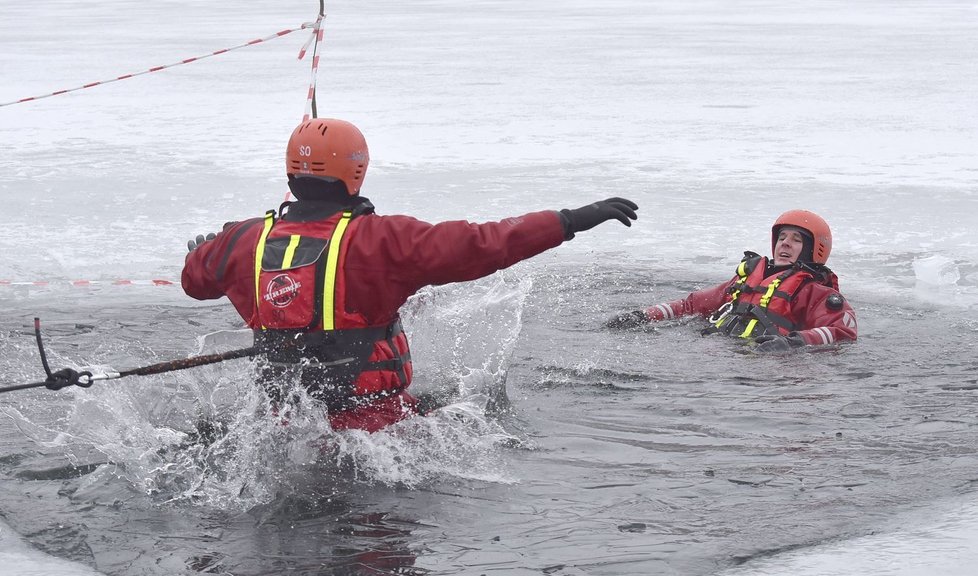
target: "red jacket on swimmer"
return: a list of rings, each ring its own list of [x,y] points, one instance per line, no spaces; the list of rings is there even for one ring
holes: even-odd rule
[[[770,259],[748,252],[738,267],[736,275],[728,282],[689,294],[686,298],[661,304],[615,317],[605,324],[610,327],[625,327],[689,315],[708,317],[711,325],[703,334],[718,332],[744,338],[753,338],[758,344],[757,350],[764,352],[783,351],[806,345],[825,345],[857,339],[857,325],[854,311],[840,293],[836,276],[825,264],[831,250],[832,236],[827,223],[816,214],[801,210],[792,210],[781,215],[772,226],[772,255]]]
[[[254,333],[260,353],[259,377],[272,403],[289,402],[291,395],[284,383],[296,380],[328,413],[333,429],[357,428],[374,431],[417,413],[416,401],[407,391],[413,375],[408,341],[397,316],[401,306],[422,287],[478,279],[549,249],[607,220],[616,219],[628,226],[637,218],[635,203],[616,197],[572,210],[535,212],[482,225],[459,220],[432,224],[408,216],[375,214],[373,205],[359,193],[370,160],[364,135],[353,124],[337,119],[311,119],[294,128],[286,153],[286,171],[295,202],[283,204],[278,214],[269,210],[265,216],[227,224],[220,233],[191,240],[181,280],[185,293],[200,300],[227,297]]]

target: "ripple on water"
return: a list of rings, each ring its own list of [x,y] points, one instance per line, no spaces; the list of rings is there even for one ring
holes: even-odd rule
[[[926,419],[912,426],[915,431],[927,433],[942,433],[966,430],[974,426],[966,422],[946,420],[936,420]]]
[[[875,418],[880,416],[884,413],[884,409],[878,405],[862,402],[854,402],[841,407],[840,412],[841,416],[848,418]]]

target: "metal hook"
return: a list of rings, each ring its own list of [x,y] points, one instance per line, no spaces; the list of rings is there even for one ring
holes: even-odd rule
[[[733,304],[732,301],[728,301],[714,312],[709,318],[708,320],[710,323],[715,325],[727,317],[731,312],[733,308]]]

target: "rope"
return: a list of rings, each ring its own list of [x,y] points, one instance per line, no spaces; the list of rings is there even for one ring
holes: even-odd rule
[[[95,381],[104,380],[112,380],[132,376],[142,376],[158,374],[180,370],[241,358],[257,355],[257,349],[252,347],[242,349],[163,362],[119,372],[110,372],[103,374],[93,374],[89,372],[76,373],[77,379],[71,382],[82,387],[90,387]],[[53,382],[57,382],[57,387],[51,389],[60,389],[69,383],[53,381],[50,372],[47,380],[23,384],[0,387],[0,393],[4,393],[27,389],[43,387],[50,387]],[[40,341],[40,336],[38,336],[39,343],[45,370],[49,371]]]
[[[178,66],[187,64],[243,48],[255,45],[284,36],[293,32],[311,27],[319,26],[320,18],[315,24],[305,23],[298,28],[286,29],[264,38],[255,39],[235,46],[215,51],[209,54],[188,58],[169,64],[154,67],[138,72],[127,74],[111,79],[88,83],[74,88],[65,89],[42,95],[29,97],[5,103],[0,103],[0,107],[23,103],[60,95],[119,81],[128,79]],[[314,66],[318,65],[318,61],[314,61]]]

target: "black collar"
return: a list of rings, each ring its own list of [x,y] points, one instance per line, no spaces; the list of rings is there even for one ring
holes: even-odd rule
[[[360,196],[347,196],[343,198],[334,198],[326,200],[301,200],[283,203],[279,210],[282,220],[296,222],[306,222],[325,219],[341,211],[352,211],[356,216],[374,212],[374,207],[368,198]]]

